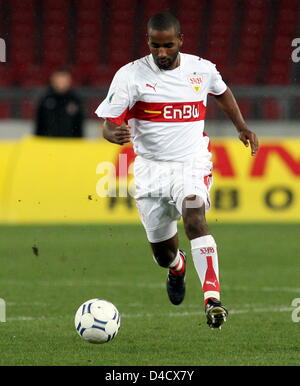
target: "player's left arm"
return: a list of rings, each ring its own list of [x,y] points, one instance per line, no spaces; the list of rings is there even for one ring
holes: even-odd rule
[[[229,88],[222,94],[220,95],[214,95],[217,103],[220,107],[231,120],[235,126],[239,134],[239,138],[244,144],[244,145],[248,147],[250,143],[251,150],[251,154],[254,155],[257,153],[259,145],[257,137],[255,133],[248,129],[246,122],[244,120],[238,105],[235,98],[233,94]]]

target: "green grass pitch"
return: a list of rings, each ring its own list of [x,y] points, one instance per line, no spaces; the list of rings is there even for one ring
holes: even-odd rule
[[[222,300],[229,309],[229,316],[221,331],[208,329],[204,314],[201,289],[192,261],[189,244],[180,225],[179,231],[182,248],[188,252],[187,283],[187,293],[183,305],[173,306],[168,301],[165,288],[166,271],[153,262],[144,231],[140,225],[16,226],[0,226],[0,251],[1,259],[0,282],[0,297],[6,301],[6,323],[0,323],[0,365],[37,365],[149,366],[225,366],[288,366],[300,364],[300,324],[292,321],[292,300],[300,297],[299,224],[215,224],[211,224],[211,230],[218,244]],[[93,297],[106,298],[115,304],[121,313],[121,328],[115,340],[103,345],[95,345],[85,342],[77,335],[74,325],[74,314],[81,303]]]

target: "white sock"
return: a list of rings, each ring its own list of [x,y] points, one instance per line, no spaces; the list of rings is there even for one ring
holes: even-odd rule
[[[169,266],[170,269],[174,271],[180,271],[182,269],[183,265],[183,260],[180,254],[180,253],[179,249],[175,258],[171,264]]]
[[[174,259],[170,264],[168,268],[174,271],[180,271],[183,267],[183,259],[181,255],[179,250],[178,249],[177,254]],[[154,255],[152,255],[153,258],[156,263],[158,264],[158,263]]]
[[[191,240],[191,247],[194,264],[196,270],[200,280],[204,294],[204,298],[205,302],[208,298],[213,298],[220,299],[219,271],[218,262],[217,247],[214,239],[212,235],[207,235]]]

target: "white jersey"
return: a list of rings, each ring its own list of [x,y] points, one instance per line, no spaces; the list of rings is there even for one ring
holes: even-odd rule
[[[207,153],[208,138],[203,135],[205,114],[208,94],[219,95],[225,92],[227,87],[214,64],[209,61],[190,54],[180,53],[180,66],[172,70],[161,70],[155,63],[151,54],[128,64],[120,68],[115,75],[109,89],[107,97],[98,107],[95,113],[102,118],[111,118],[115,123],[120,124],[125,121],[131,126],[134,149],[136,154],[148,159],[163,161],[183,161],[196,154]]]

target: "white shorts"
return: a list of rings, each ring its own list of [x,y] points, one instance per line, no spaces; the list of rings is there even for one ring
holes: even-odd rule
[[[140,156],[136,157],[134,165],[135,185],[135,198],[140,218],[146,231],[149,242],[155,243],[170,239],[177,233],[177,222],[180,218],[182,213],[182,205],[184,198],[190,195],[195,195],[200,197],[205,204],[205,210],[209,210],[210,202],[209,192],[212,185],[212,180],[211,169],[212,171],[211,152],[204,155],[195,157],[185,162],[155,161],[146,159]]]

